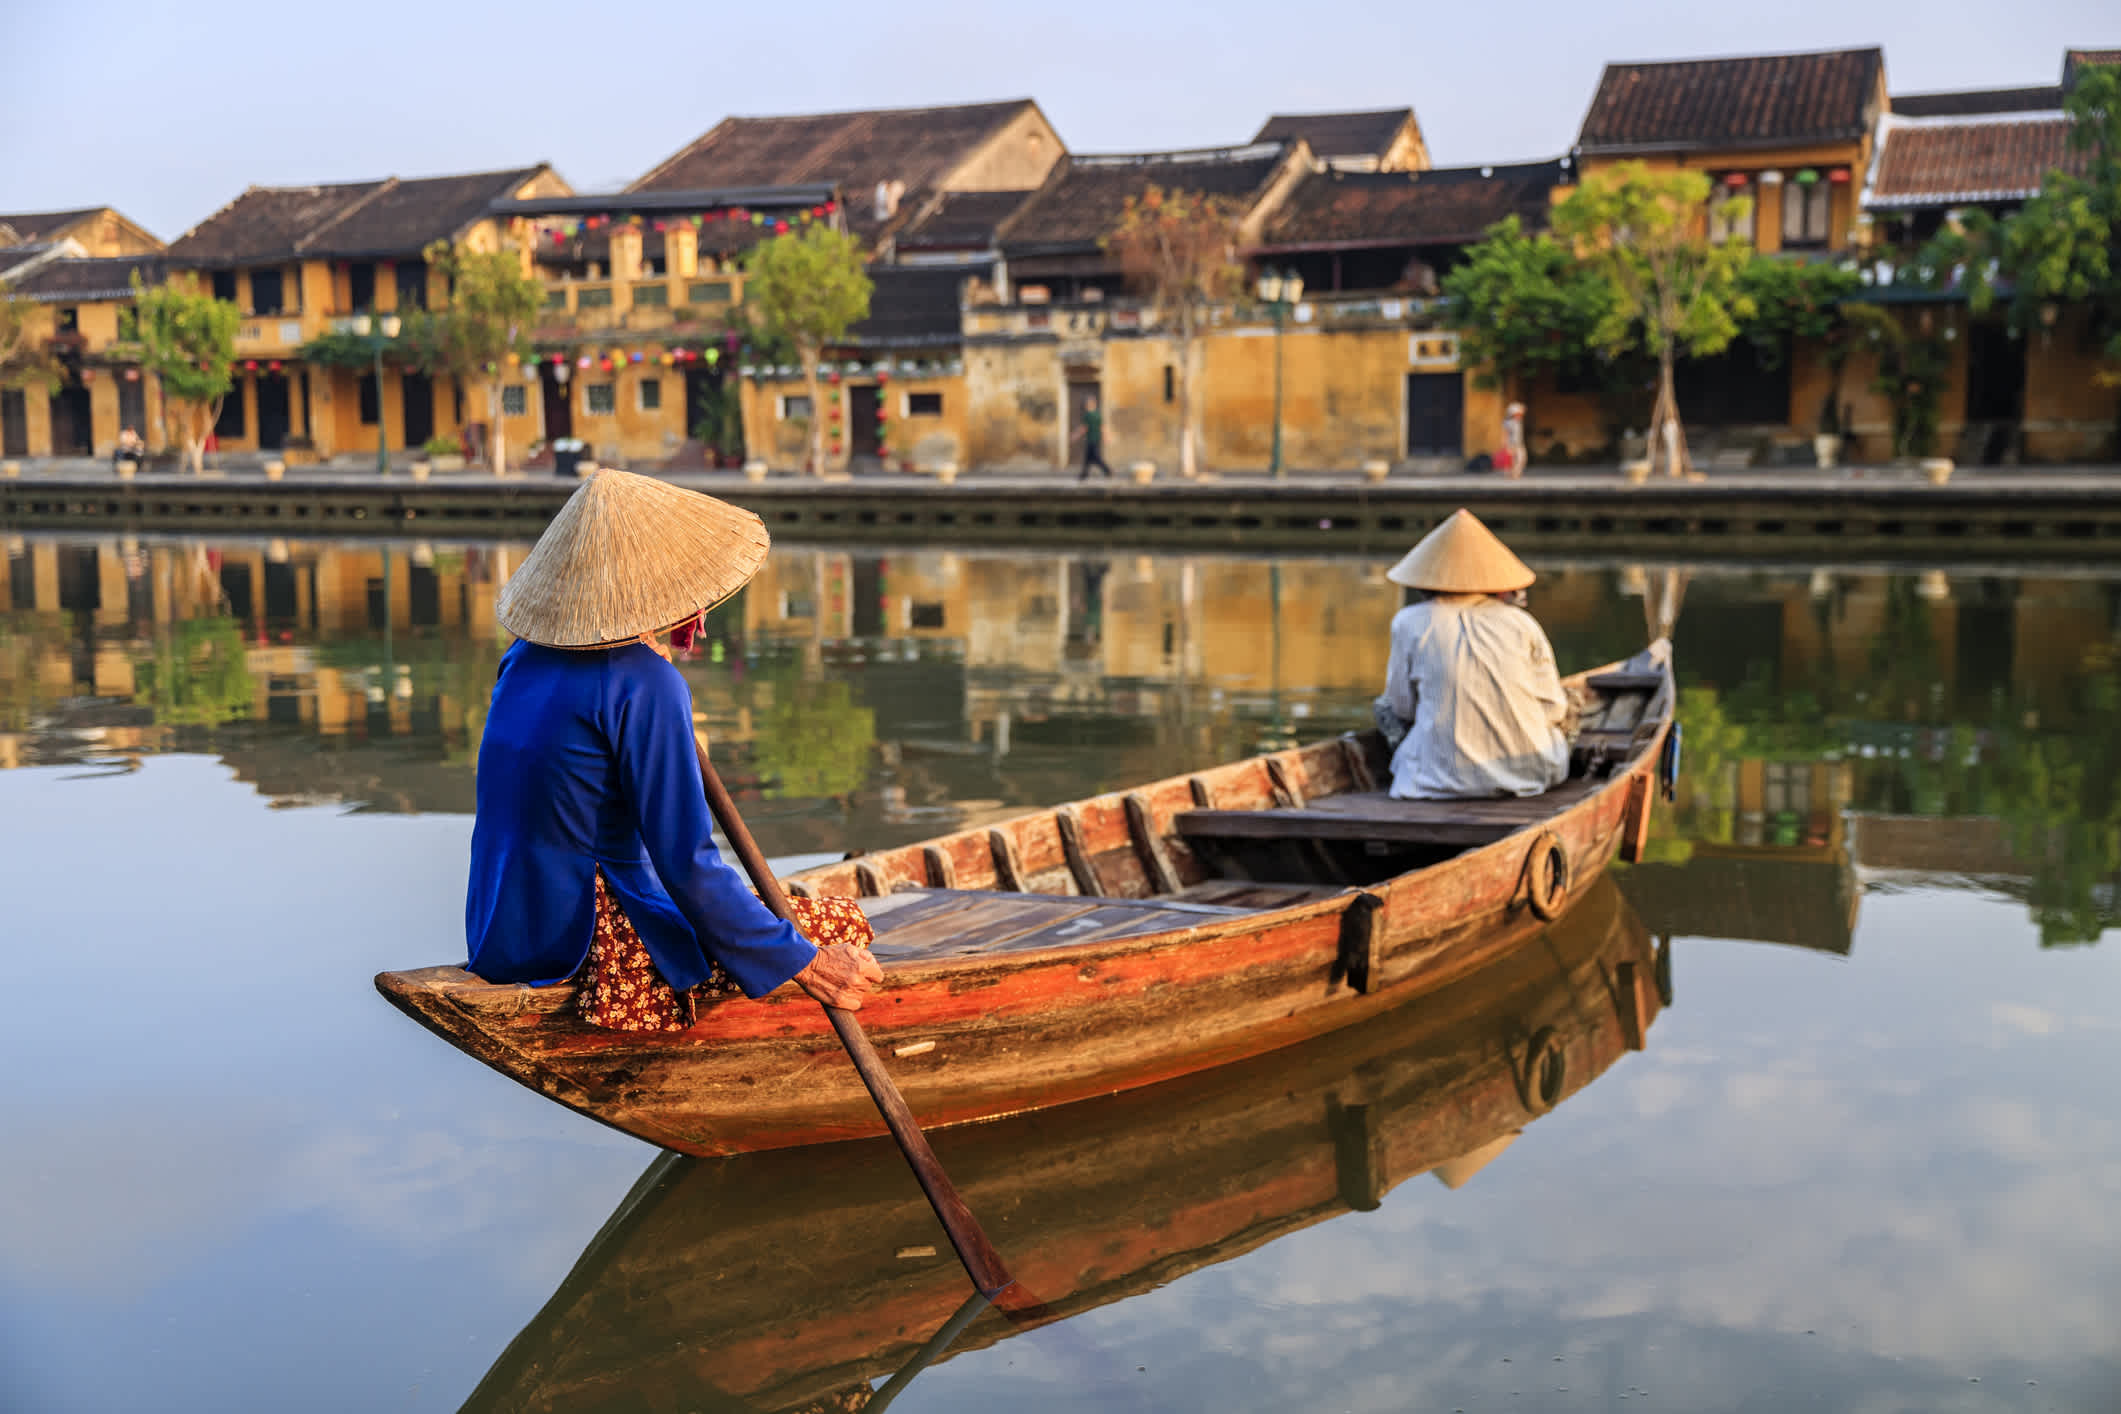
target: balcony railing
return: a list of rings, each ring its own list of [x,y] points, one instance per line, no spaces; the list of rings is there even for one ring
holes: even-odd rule
[[[650,330],[709,317],[717,320],[723,310],[742,299],[742,276],[714,274],[689,277],[645,275],[635,280],[563,278],[544,282],[544,319],[551,323],[571,323],[584,330]]]

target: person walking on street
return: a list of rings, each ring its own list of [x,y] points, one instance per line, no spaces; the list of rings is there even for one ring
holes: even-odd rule
[[[1503,446],[1506,458],[1503,474],[1512,479],[1520,478],[1525,470],[1527,455],[1524,427],[1525,408],[1521,402],[1513,401],[1506,406],[1503,422]]]
[[[1083,440],[1083,460],[1078,482],[1086,481],[1092,467],[1097,467],[1109,480],[1114,475],[1102,455],[1102,416],[1098,409],[1098,398],[1094,395],[1086,395],[1076,435]]]

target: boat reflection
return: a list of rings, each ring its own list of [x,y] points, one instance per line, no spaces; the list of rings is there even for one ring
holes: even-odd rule
[[[1497,965],[1377,1018],[1314,1042],[1180,1081],[933,1136],[938,1153],[1035,1305],[1030,1316],[974,1312],[955,1348],[979,1348],[1024,1328],[1117,1302],[1344,1213],[1377,1208],[1392,1189],[1425,1172],[1456,1189],[1503,1153],[1525,1127],[1641,1046],[1669,988],[1669,962],[1608,875],[1567,915]],[[469,1411],[719,1408],[785,1411],[872,1408],[872,1382],[897,1372],[893,1390],[942,1351],[951,1321],[965,1318],[966,1280],[895,1148],[881,1140],[704,1160],[665,1155],[651,1164],[548,1303],[501,1356],[463,1408]]]

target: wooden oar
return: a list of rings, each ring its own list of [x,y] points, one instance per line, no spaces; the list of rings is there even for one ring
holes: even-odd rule
[[[1012,1284],[999,1256],[952,1184],[853,1011],[826,1005],[824,1009],[980,1295],[990,1299]],[[696,741],[704,787],[709,806],[766,906],[779,917],[794,921],[788,900],[704,750]]]

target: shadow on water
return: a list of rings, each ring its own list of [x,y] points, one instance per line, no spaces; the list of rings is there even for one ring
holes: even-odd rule
[[[899,1389],[949,1345],[971,1350],[1135,1296],[1346,1213],[1373,1211],[1394,1187],[1425,1172],[1455,1190],[1504,1153],[1523,1129],[1640,1048],[1669,988],[1669,952],[1656,946],[1617,886],[1602,879],[1573,912],[1496,966],[1334,1036],[1181,1081],[932,1136],[937,1151],[1036,1305],[1013,1318],[964,1304],[965,1278],[895,1149],[881,1140],[706,1160],[666,1155],[651,1163],[550,1300],[502,1354],[464,1406],[465,1411],[670,1409],[874,1410],[873,1382]]]

